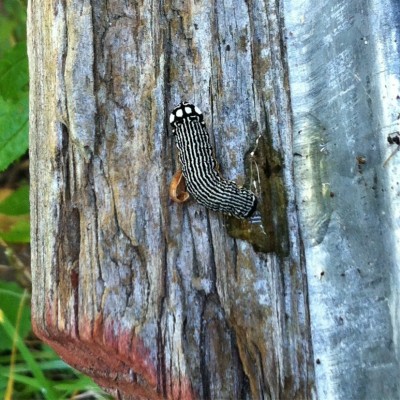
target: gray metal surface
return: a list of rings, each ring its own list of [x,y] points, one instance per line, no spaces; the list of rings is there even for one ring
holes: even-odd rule
[[[399,259],[400,211],[400,187],[398,175],[400,151],[384,165],[386,159],[397,146],[388,144],[386,135],[400,129],[400,65],[399,56],[400,34],[400,5],[399,1],[377,0],[314,1],[284,0],[284,10],[292,102],[294,118],[295,175],[301,228],[305,248],[315,364],[317,397],[324,400],[333,399],[400,399],[399,337],[400,315],[399,293],[400,289]]]

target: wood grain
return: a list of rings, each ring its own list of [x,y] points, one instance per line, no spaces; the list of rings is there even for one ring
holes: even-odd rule
[[[36,334],[52,346],[70,364],[89,375],[120,399],[310,399],[313,382],[306,276],[294,199],[291,123],[281,6],[277,1],[180,2],[62,1],[29,1],[30,129],[33,291],[32,318]],[[283,160],[282,174],[286,187],[289,252],[284,256],[273,252],[257,254],[249,243],[228,236],[222,217],[190,201],[181,206],[168,200],[168,184],[178,165],[174,142],[168,127],[169,111],[181,100],[190,100],[204,111],[224,177],[245,181],[244,155],[255,146],[257,137],[264,134]]]

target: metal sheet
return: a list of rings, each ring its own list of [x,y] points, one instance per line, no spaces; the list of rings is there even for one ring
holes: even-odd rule
[[[397,172],[400,164],[400,151],[384,164],[397,145],[390,146],[387,141],[388,134],[400,130],[400,85],[399,80],[400,2],[375,0],[315,1],[284,0],[284,14],[287,33],[288,59],[294,123],[295,173],[301,229],[304,240],[308,279],[317,393],[319,399],[400,399],[399,336],[399,290],[400,185]]]

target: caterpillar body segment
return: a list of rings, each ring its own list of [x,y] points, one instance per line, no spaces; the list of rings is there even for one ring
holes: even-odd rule
[[[213,155],[213,151],[203,117],[203,115],[197,107],[189,103],[183,102],[174,108],[170,116],[170,122],[179,152],[179,159],[182,166],[182,172],[185,179],[187,190],[198,202],[211,210],[231,215],[241,219],[248,218],[253,214],[256,209],[257,203],[257,198],[252,192],[244,188],[240,188],[235,182],[224,179],[219,173],[216,168],[217,164]]]

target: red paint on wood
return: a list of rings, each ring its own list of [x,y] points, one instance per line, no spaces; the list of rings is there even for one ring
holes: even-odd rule
[[[57,302],[53,300],[47,303],[44,320],[44,324],[34,319],[35,313],[32,317],[32,326],[35,333],[38,337],[53,348],[68,364],[90,376],[100,385],[112,394],[117,395],[118,392],[138,399],[151,400],[194,400],[198,397],[194,395],[189,379],[181,376],[177,377],[171,376],[171,372],[167,370],[164,378],[167,382],[166,387],[167,393],[162,394],[158,388],[162,387],[157,377],[157,354],[146,346],[144,341],[141,337],[121,328],[118,321],[110,318],[105,323],[101,315],[94,321],[79,320],[79,332],[74,325],[75,318],[62,324],[68,327],[64,330],[60,329],[56,319],[57,311]],[[154,337],[154,350],[158,338]]]

